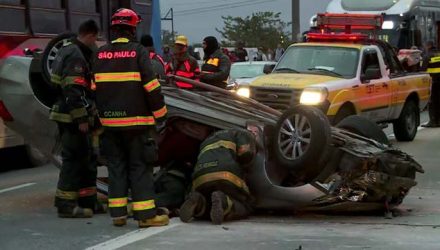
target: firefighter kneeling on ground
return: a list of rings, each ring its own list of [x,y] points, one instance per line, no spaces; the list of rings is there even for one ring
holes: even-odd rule
[[[167,75],[175,75],[187,78],[194,80],[198,80],[200,74],[200,70],[197,61],[194,57],[190,56],[188,50],[188,39],[182,35],[178,35],[175,41],[174,52],[174,56],[171,62],[166,65],[165,71]],[[179,81],[174,82],[179,88],[190,89],[194,88],[192,84],[187,83]]]
[[[102,152],[108,161],[109,179],[109,207],[114,226],[124,226],[127,222],[127,210],[129,189],[131,192],[133,215],[139,227],[162,226],[169,224],[169,216],[158,214],[154,199],[154,191],[152,175],[154,165],[157,159],[156,144],[153,138],[156,123],[164,122],[167,112],[159,81],[155,78],[147,49],[135,41],[136,27],[140,21],[139,16],[133,11],[129,9],[120,9],[112,16],[111,29],[116,38],[111,43],[100,48],[96,54],[94,69],[96,88],[96,96],[101,122],[105,130],[102,136]]]
[[[78,218],[92,217],[94,213],[105,212],[105,208],[97,202],[97,192],[96,187],[97,167],[96,156],[93,151],[92,144],[94,134],[100,126],[91,87],[91,80],[90,63],[98,33],[98,26],[92,19],[80,25],[78,37],[64,43],[53,63],[53,72],[51,76],[51,80],[59,90],[58,100],[50,112],[50,119],[57,122],[61,139],[62,151],[62,164],[55,197],[55,205],[58,210],[58,217]]]
[[[256,144],[255,139],[252,133],[246,130],[240,129],[231,129],[217,132],[210,136],[202,143],[196,166],[193,174],[192,187],[192,191],[180,209],[180,219],[184,222],[189,222],[193,217],[197,218],[210,217],[213,224],[219,225],[225,220],[233,220],[245,218],[249,215],[251,209],[250,206],[251,197],[247,186],[244,180],[245,169],[251,165],[256,153]]]

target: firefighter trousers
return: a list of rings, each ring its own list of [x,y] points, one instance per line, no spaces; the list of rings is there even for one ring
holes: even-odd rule
[[[60,171],[55,200],[55,205],[60,212],[70,213],[75,206],[79,206],[85,208],[95,209],[97,200],[96,180],[97,174],[97,169],[96,156],[93,152],[92,143],[92,134],[80,132],[75,124],[58,124],[62,149],[61,155],[62,157],[62,166]]]
[[[174,174],[170,173],[165,173],[159,177],[154,183],[156,195],[155,202],[158,207],[165,207],[169,209],[179,208],[184,201],[185,196],[187,188],[186,181],[184,176],[178,176]]]
[[[217,181],[208,182],[198,187],[196,191],[203,195],[205,204],[201,204],[201,208],[202,212],[196,217],[205,218],[209,218],[209,213],[211,209],[211,194],[216,191],[222,191],[226,196],[227,200],[224,201],[224,210],[225,212],[224,217],[226,221],[244,219],[248,217],[252,210],[250,205],[251,197],[245,192],[241,190],[228,181],[221,180]]]
[[[141,130],[105,130],[101,138],[102,153],[108,162],[109,180],[109,207],[110,213],[113,218],[127,216],[128,195],[131,190],[134,220],[144,220],[154,217],[156,214],[154,199],[153,168],[157,158],[156,144],[153,138],[149,134],[149,130]]]

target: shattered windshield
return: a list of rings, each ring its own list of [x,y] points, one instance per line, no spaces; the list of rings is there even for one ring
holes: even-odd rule
[[[273,72],[286,72],[286,68],[291,72],[307,73],[316,74],[316,73],[345,78],[353,78],[356,74],[358,64],[359,50],[354,48],[319,46],[294,46],[289,48]]]

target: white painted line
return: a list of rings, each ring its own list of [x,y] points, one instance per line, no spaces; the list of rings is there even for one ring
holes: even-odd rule
[[[27,183],[20,185],[4,189],[2,189],[0,190],[0,194],[3,193],[4,193],[15,190],[30,186],[37,184],[35,183]]]
[[[99,244],[85,249],[86,250],[113,250],[133,243],[137,241],[143,240],[150,237],[168,230],[173,228],[182,224],[178,218],[170,219],[170,223],[168,226],[160,227],[152,227],[144,229],[139,229],[105,242]]]

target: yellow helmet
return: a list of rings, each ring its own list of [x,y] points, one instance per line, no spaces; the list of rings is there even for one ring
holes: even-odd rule
[[[181,45],[188,46],[188,41],[187,37],[183,35],[180,35],[176,37],[175,44],[179,44]]]

